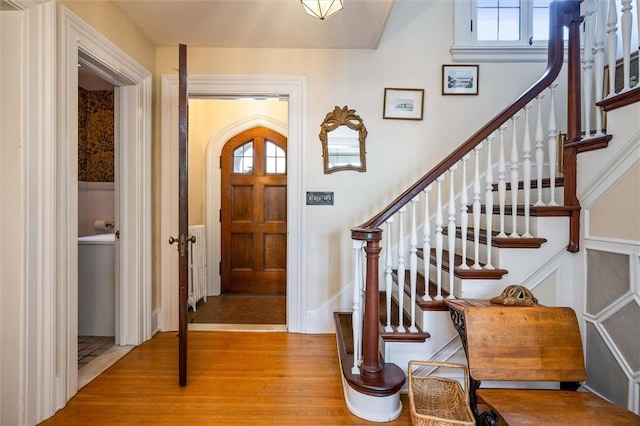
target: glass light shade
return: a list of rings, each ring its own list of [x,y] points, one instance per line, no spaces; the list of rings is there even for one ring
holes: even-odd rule
[[[322,20],[329,17],[343,8],[342,0],[301,0],[306,12],[310,15]]]

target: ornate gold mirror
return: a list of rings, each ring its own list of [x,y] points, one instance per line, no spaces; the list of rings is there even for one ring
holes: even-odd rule
[[[351,109],[346,106],[342,108],[336,106],[333,111],[327,114],[321,125],[321,130],[319,135],[322,145],[324,164],[324,173],[327,174],[339,171],[348,170],[352,170],[362,172],[366,172],[365,149],[365,140],[367,135],[367,131],[361,118]]]

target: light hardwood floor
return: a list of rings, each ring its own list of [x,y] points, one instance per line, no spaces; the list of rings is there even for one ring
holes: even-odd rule
[[[177,356],[178,337],[175,332],[158,334],[150,340],[132,351],[101,375],[82,389],[64,408],[41,425],[255,425],[360,425],[373,424],[351,414],[345,406],[334,335],[307,335],[283,333],[237,332],[199,332],[189,331],[188,382],[186,387],[178,386]],[[402,394],[403,410],[399,419],[383,425],[411,425],[407,397]]]

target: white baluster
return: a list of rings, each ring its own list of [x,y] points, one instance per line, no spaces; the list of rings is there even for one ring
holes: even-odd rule
[[[354,279],[353,309],[352,318],[354,364],[352,367],[352,374],[360,374],[359,366],[362,358],[362,322],[363,318],[362,313],[362,298],[364,290],[363,285],[364,277],[362,271],[364,241],[353,240],[353,247],[355,260]]]
[[[530,136],[529,113],[532,106],[531,104],[525,106],[525,132],[523,140],[523,180],[524,202],[525,231],[522,237],[531,238],[530,229],[530,210],[531,194],[530,196],[531,188],[531,147]]]
[[[549,134],[548,139],[548,148],[550,184],[550,191],[551,197],[548,206],[558,206],[555,200],[555,181],[557,166],[557,133],[555,101],[555,91],[558,83],[554,83],[550,85],[550,113],[548,130]]]
[[[393,259],[391,247],[392,241],[392,224],[394,220],[393,216],[386,221],[387,228],[387,232],[385,252],[385,284],[386,306],[386,318],[387,322],[385,327],[385,331],[390,332],[394,330],[391,324],[392,287],[393,281],[392,275],[393,269]]]
[[[535,137],[536,147],[535,155],[536,161],[537,183],[537,201],[534,206],[544,206],[542,199],[542,192],[543,186],[542,181],[543,177],[544,155],[544,147],[543,140],[544,140],[542,124],[542,101],[545,95],[541,94],[536,97],[537,103],[537,115]]]
[[[583,4],[585,10],[583,15],[585,32],[583,54],[583,95],[584,129],[587,139],[590,135],[591,125],[591,114],[593,102],[592,95],[594,57],[593,56],[593,42],[595,27],[595,21],[592,16],[595,10],[595,4],[594,0],[585,0]]]
[[[398,279],[398,304],[399,314],[397,332],[405,332],[406,330],[403,323],[404,319],[404,288],[406,267],[405,266],[405,257],[404,234],[404,216],[406,212],[406,206],[403,206],[399,211],[398,219],[399,217],[398,256],[398,267],[397,271]]]
[[[636,24],[637,34],[638,48],[640,51],[640,0],[636,0],[636,9],[635,15],[636,13],[637,26]],[[640,81],[637,83],[640,84]]]
[[[425,200],[423,234],[423,251],[424,273],[425,286],[423,300],[427,301],[431,301],[432,299],[429,294],[430,278],[430,261],[431,251],[430,236],[431,232],[429,204],[429,194],[433,188],[431,184],[424,189]]]
[[[454,173],[457,168],[456,164],[449,169],[450,177],[449,205],[448,212],[449,213],[448,220],[448,252],[449,256],[448,260],[449,264],[449,293],[448,298],[453,298],[455,275],[455,251],[456,231],[455,202]]]
[[[622,0],[622,34],[623,56],[623,78],[624,84],[622,92],[630,90],[630,52],[631,44],[632,22],[632,11],[631,0]]]
[[[610,90],[608,96],[613,96],[615,93],[615,76],[617,49],[617,20],[618,20],[616,4],[616,0],[609,0],[609,6],[607,14],[607,47],[609,82],[609,86]]]
[[[442,193],[441,184],[445,177],[441,175],[436,179],[437,185],[437,201],[436,224],[436,276],[437,292],[435,298],[436,301],[443,301],[442,290],[442,266],[443,244],[443,225],[442,202]]]
[[[479,175],[480,163],[480,151],[482,147],[482,144],[478,144],[474,149],[475,155],[475,169],[473,191],[473,213],[474,235],[474,264],[472,265],[472,269],[482,269],[482,268],[479,262],[479,240],[480,232],[481,210],[480,196],[481,188]]]
[[[491,262],[492,252],[492,233],[493,211],[493,175],[492,150],[491,144],[496,135],[492,134],[487,139],[487,163],[486,180],[485,203],[486,229],[487,262],[484,268],[487,269],[495,269]]]
[[[516,123],[520,115],[516,114],[511,118],[513,130],[512,131],[512,142],[510,160],[510,167],[511,171],[510,175],[511,193],[512,227],[512,231],[509,237],[518,239],[519,235],[517,232],[517,215],[518,193],[519,180],[518,165],[519,157],[517,139],[517,128]]]
[[[596,103],[602,100],[604,95],[603,91],[605,52],[604,48],[606,29],[606,16],[607,0],[597,0],[596,7],[596,28],[594,46],[594,75],[595,87]],[[603,133],[603,112],[601,107],[596,107],[596,136],[601,136]]]
[[[460,268],[465,270],[469,269],[467,262],[467,258],[466,254],[467,248],[468,220],[468,202],[467,179],[467,162],[470,158],[470,154],[466,154],[462,159],[462,188],[460,200],[461,205],[460,208],[461,238],[462,243],[461,248],[461,252],[462,260]]]
[[[417,219],[416,204],[419,200],[419,196],[415,196],[411,201],[412,215],[412,219],[410,235],[410,254],[409,258],[410,262],[410,282],[411,318],[411,324],[409,328],[409,332],[417,332],[418,330],[415,324],[416,320],[416,302],[417,280]]]
[[[505,230],[505,216],[506,194],[506,167],[504,143],[504,132],[507,128],[504,125],[499,128],[499,142],[500,140],[499,149],[498,176],[498,187],[499,209],[499,232],[498,237],[503,238],[507,237]]]

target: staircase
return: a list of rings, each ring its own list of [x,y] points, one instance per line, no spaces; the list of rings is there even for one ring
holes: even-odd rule
[[[640,101],[640,87],[628,89],[619,94],[611,92],[603,101],[596,82],[595,103],[590,89],[594,81],[604,81],[602,66],[594,67],[587,48],[584,59],[580,57],[581,21],[595,19],[595,11],[585,7],[581,15],[579,0],[553,2],[550,9],[549,65],[540,80],[388,206],[367,222],[351,230],[355,257],[353,311],[335,313],[338,347],[347,406],[354,414],[367,420],[381,422],[395,419],[402,410],[398,395],[404,388],[406,366],[412,358],[464,362],[464,354],[444,301],[448,298],[488,298],[498,295],[509,284],[527,285],[545,303],[557,304],[556,294],[549,294],[545,281],[551,276],[562,276],[572,267],[571,254],[580,250],[580,205],[576,195],[577,154],[607,147],[612,137],[603,129],[602,112]],[[564,60],[563,27],[568,28],[566,136],[559,133],[556,106],[558,79]],[[603,30],[594,26],[591,36],[595,54],[604,56],[601,39]],[[594,115],[596,131],[582,132],[582,115],[588,130]],[[595,63],[603,65],[604,59],[596,55]],[[581,94],[588,100],[582,110]],[[601,0],[597,11],[606,10]]]

